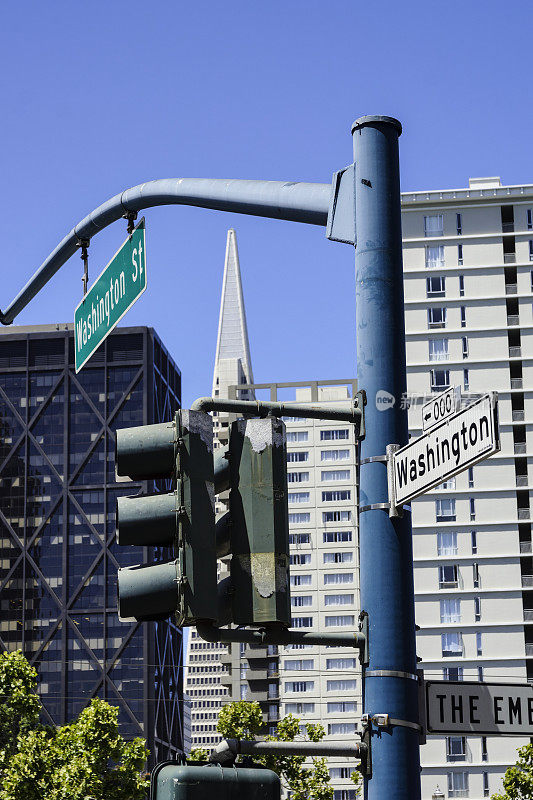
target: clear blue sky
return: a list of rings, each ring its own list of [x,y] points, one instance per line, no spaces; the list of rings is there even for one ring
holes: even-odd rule
[[[86,214],[117,191],[147,180],[165,177],[221,177],[330,182],[333,171],[352,161],[350,124],[364,113],[398,116],[404,127],[401,143],[402,189],[465,187],[469,176],[500,175],[507,184],[533,183],[531,80],[532,2],[390,2],[291,0],[212,2],[95,0],[3,3],[1,32],[2,116],[1,180],[2,276],[0,306],[4,308],[57,243]],[[154,325],[183,371],[184,404],[210,392],[226,232],[231,225],[237,230],[255,377],[259,381],[347,377],[355,372],[353,249],[326,241],[322,228],[171,206],[147,211],[148,290],[123,323]],[[76,255],[17,319],[18,324],[70,321],[81,296],[81,262]],[[118,223],[92,240],[90,266],[94,279],[125,237],[124,225]]]

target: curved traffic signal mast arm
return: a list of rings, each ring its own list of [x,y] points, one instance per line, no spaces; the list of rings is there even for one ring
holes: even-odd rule
[[[147,182],[121,192],[98,207],[76,225],[47,258],[16,297],[0,315],[0,322],[6,325],[11,324],[15,318],[77,250],[80,241],[89,242],[94,235],[121,218],[144,209],[164,205],[186,205],[317,225],[326,226],[332,191],[332,184],[256,180],[198,179],[163,179]]]

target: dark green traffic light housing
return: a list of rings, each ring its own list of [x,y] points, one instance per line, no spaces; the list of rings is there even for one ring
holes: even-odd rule
[[[117,501],[117,540],[120,545],[174,546],[176,557],[173,561],[120,569],[118,573],[119,612],[120,619],[155,620],[165,618],[175,612],[179,625],[192,625],[199,619],[215,620],[217,616],[216,553],[215,544],[213,438],[211,416],[201,411],[179,410],[172,422],[117,431],[116,454],[117,474],[134,480],[171,478],[174,488],[172,492],[140,497],[122,497]]]

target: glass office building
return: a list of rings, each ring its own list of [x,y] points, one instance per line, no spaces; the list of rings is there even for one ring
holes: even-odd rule
[[[19,327],[6,329],[0,336],[0,648],[7,650],[21,649],[37,669],[46,722],[61,724],[72,720],[93,697],[101,697],[119,708],[120,731],[125,737],[144,736],[147,740],[152,763],[172,756],[183,743],[182,631],[170,621],[140,624],[119,622],[117,612],[116,584],[117,567],[172,557],[161,548],[117,547],[115,540],[115,507],[117,496],[165,488],[116,478],[114,459],[116,428],[168,421],[180,404],[180,373],[153,328],[120,328],[111,334],[79,374],[75,375],[72,325]]]

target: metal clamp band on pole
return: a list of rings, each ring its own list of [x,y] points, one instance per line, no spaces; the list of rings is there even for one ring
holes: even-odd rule
[[[361,506],[360,506],[359,510],[359,514],[370,510],[385,510],[390,511],[390,503],[386,502],[384,503],[377,503]]]
[[[363,673],[365,678],[370,677],[395,677],[408,679],[413,680],[419,682],[419,675],[407,672],[395,670],[382,670],[378,669],[376,670],[367,670]]]
[[[416,730],[418,732],[422,732],[422,727],[420,724],[411,722],[409,721],[392,718],[389,718],[389,722],[391,727],[404,727]]]
[[[387,463],[388,459],[386,455],[382,455],[384,456],[375,456],[367,457],[363,459],[360,460],[360,465],[377,462]]]

